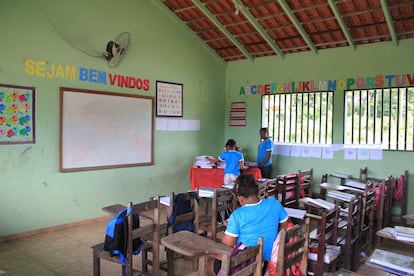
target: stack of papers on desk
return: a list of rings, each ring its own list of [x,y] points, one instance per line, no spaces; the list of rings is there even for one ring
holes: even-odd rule
[[[215,164],[210,162],[208,158],[214,159],[215,158],[211,156],[207,156],[203,155],[204,156],[200,156],[196,157],[196,162],[193,164],[197,167],[202,168],[213,168],[217,166]]]
[[[395,226],[392,235],[393,235],[395,239],[404,241],[413,242],[414,244],[414,228],[401,226]]]
[[[329,192],[328,190],[327,196],[332,198],[348,202],[350,202],[356,199],[356,196],[352,194],[342,192],[331,190]]]
[[[379,249],[375,249],[374,253],[372,254],[368,260],[368,264],[378,267],[382,269],[395,275],[414,275],[414,258]]]
[[[332,210],[335,208],[335,204],[332,203],[327,201],[320,198],[315,198],[305,197],[300,199],[300,201],[304,203],[308,203],[314,205],[318,207],[321,207],[327,210]]]
[[[284,207],[289,217],[300,219],[303,219],[305,217],[306,213],[306,211],[304,210],[293,208]]]
[[[330,245],[326,245],[324,257],[324,263],[329,264],[339,256],[341,252],[341,248],[340,246]],[[309,251],[308,255],[308,259],[310,260],[317,261],[318,254],[316,253],[310,253]]]

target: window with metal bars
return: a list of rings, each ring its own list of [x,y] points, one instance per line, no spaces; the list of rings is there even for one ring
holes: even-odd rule
[[[413,151],[414,143],[414,87],[397,87],[393,88],[360,90],[353,90],[345,91],[345,101],[344,144],[378,144],[382,145],[382,149],[388,150],[409,151]]]
[[[316,144],[332,144],[333,116],[333,91],[326,92],[313,92],[291,93],[282,93],[262,96],[262,126],[269,128],[269,135],[273,137],[274,142],[291,143]]]

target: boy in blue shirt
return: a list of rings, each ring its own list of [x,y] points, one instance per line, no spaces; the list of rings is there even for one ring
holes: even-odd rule
[[[236,150],[236,141],[233,139],[229,139],[225,145],[226,151],[222,152],[216,159],[208,159],[213,163],[220,161],[225,161],[226,165],[224,171],[224,184],[233,183],[240,174],[241,169],[245,169],[247,168],[244,164],[244,157],[242,153]]]
[[[260,131],[259,130],[261,142],[258,147],[257,162],[261,172],[263,178],[271,178],[272,164],[272,159],[271,157],[274,145],[272,140],[270,138],[267,128],[261,128]]]
[[[252,174],[238,176],[233,190],[241,206],[232,212],[228,220],[226,229],[221,241],[225,245],[232,247],[240,242],[247,246],[255,246],[259,237],[264,237],[263,256],[264,264],[263,271],[266,267],[267,263],[271,258],[272,248],[280,227],[286,229],[288,220],[288,214],[282,205],[273,196],[266,199],[260,199],[258,195],[258,186]],[[214,269],[217,274],[220,267],[221,263],[217,261],[214,264]]]

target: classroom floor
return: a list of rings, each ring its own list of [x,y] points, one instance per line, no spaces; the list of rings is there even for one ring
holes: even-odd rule
[[[106,222],[102,221],[52,232],[9,241],[4,243],[0,243],[0,276],[25,276],[34,275],[39,276],[72,275],[92,275],[93,270],[92,261],[92,253],[91,246],[103,241],[105,234],[105,228]],[[101,275],[106,276],[121,275],[121,266],[110,262],[102,261],[101,263],[102,271]],[[387,273],[381,272],[363,264],[358,271],[361,275],[372,276],[390,275]],[[181,275],[187,268],[184,262],[176,264],[176,275]],[[139,255],[136,262],[139,267]],[[395,245],[390,244],[385,246],[391,247]],[[404,248],[396,248],[399,250],[404,250]],[[163,271],[162,275],[167,275]]]

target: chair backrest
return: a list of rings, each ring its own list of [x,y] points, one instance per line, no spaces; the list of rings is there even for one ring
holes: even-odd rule
[[[194,192],[187,192],[183,193],[171,193],[170,198],[170,207],[168,211],[168,235],[181,230],[186,230],[181,228],[183,227],[192,226],[192,231],[197,233],[198,229],[199,207],[197,194]]]
[[[146,240],[151,240],[153,244],[153,274],[158,276],[159,272],[159,242],[160,232],[159,228],[160,214],[160,210],[159,199],[153,199],[151,200],[133,205],[131,201],[128,205],[128,209],[132,209],[131,215],[128,216],[128,229],[128,233],[127,254],[128,262],[126,270],[127,275],[132,275],[133,267],[133,240],[138,238],[142,238]],[[140,215],[140,227],[136,229],[133,229],[133,215],[137,213]]]
[[[299,203],[299,187],[298,178],[296,173],[291,173],[287,174],[281,175],[277,177],[278,197],[279,200],[283,207],[290,207],[294,208],[298,207]]]
[[[276,276],[285,276],[288,269],[295,266],[300,263],[299,270],[300,268],[301,275],[307,275],[308,242],[309,240],[309,218],[306,218],[305,223],[301,224],[296,224],[291,228],[287,230],[282,228],[279,233],[280,237],[279,249],[278,256],[277,265]]]
[[[200,230],[209,235],[212,240],[217,240],[217,233],[225,230],[225,226],[224,222],[229,216],[237,206],[237,201],[231,189],[222,188],[214,189],[213,198],[204,198],[200,197],[200,201],[205,205],[207,210],[204,210],[203,214],[199,213],[200,217],[198,221],[199,223],[199,230]]]
[[[392,197],[393,195],[392,176],[390,176],[382,180],[379,184],[380,186],[376,189],[379,189],[378,194],[379,192],[379,197],[378,208],[376,208],[377,214],[377,230],[379,230],[383,228],[383,227],[390,226],[391,220]]]
[[[334,209],[330,210],[310,204],[305,204],[307,208],[307,217],[312,222],[309,231],[309,245],[316,251],[310,252],[308,259],[308,271],[317,276],[322,276],[325,271],[336,271],[336,260],[337,256],[333,259],[329,260],[329,264],[325,263],[325,255],[329,246],[337,246],[338,228],[338,219],[339,209],[336,203]],[[341,247],[335,247],[339,249]]]
[[[258,185],[259,192],[258,194],[260,199],[264,199],[267,198],[267,185],[266,181],[257,181]]]
[[[232,256],[228,254],[223,254],[223,259],[221,268],[220,272],[220,276],[226,276],[230,275],[235,276],[248,276],[246,275],[261,276],[262,274],[262,265],[263,243],[263,238],[259,237],[256,245],[251,247],[247,247],[245,250],[241,251],[236,254]]]
[[[220,189],[222,188],[214,190],[214,196],[212,200],[211,233],[211,239],[215,241],[217,237],[217,233],[224,231],[226,227],[224,222],[229,216],[233,211],[236,205],[236,199],[231,189]]]
[[[299,196],[302,197],[312,197],[313,191],[313,168],[311,168],[307,170],[299,170],[298,173],[298,183],[300,184],[299,189]]]
[[[273,178],[266,181],[266,198],[273,197],[277,198],[278,191],[277,182],[277,178]]]

